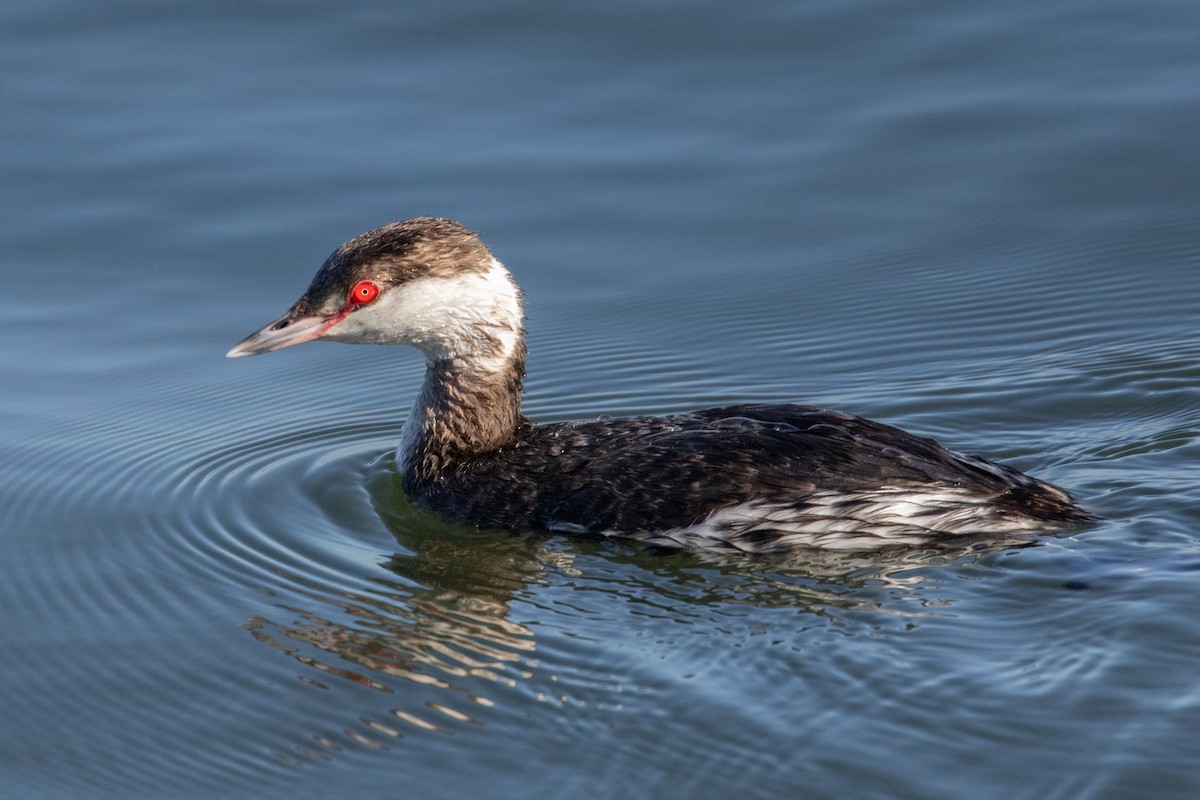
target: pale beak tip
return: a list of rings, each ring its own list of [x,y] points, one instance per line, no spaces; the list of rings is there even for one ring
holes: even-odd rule
[[[226,353],[226,358],[237,358],[262,354],[304,342],[321,338],[331,325],[339,321],[340,317],[333,318],[318,315],[293,317],[290,312],[249,335]]]

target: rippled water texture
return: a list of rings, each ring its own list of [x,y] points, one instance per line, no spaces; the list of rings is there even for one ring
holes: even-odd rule
[[[0,796],[25,798],[236,797],[648,797],[1193,798],[1200,795],[1200,487],[1200,105],[1195,3],[757,4],[427,4],[98,4],[17,1],[0,8],[0,153],[5,346],[0,349],[0,698]],[[674,411],[738,401],[805,401],[885,420],[1063,484],[1105,520],[1051,537],[950,550],[723,561],[608,542],[475,531],[415,511],[401,494],[391,451],[422,374],[415,352],[318,344],[231,363],[222,354],[289,305],[333,246],[367,228],[419,213],[454,216],[480,232],[527,291],[531,353],[527,412],[539,420]]]

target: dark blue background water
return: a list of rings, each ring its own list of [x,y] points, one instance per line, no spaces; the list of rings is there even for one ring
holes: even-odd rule
[[[500,4],[12,2],[0,9],[0,241],[4,342],[0,355],[0,795],[7,797],[797,797],[1194,798],[1200,790],[1200,488],[1200,53],[1195,2],[771,3]],[[884,419],[1065,484],[1107,521],[1021,549],[721,563],[604,543],[470,531],[415,513],[399,494],[389,453],[422,374],[415,352],[313,345],[250,361],[225,361],[228,346],[287,307],[331,248],[368,227],[419,214],[454,216],[480,232],[528,293],[531,358],[527,411],[540,420],[678,410],[741,400],[803,401]]]

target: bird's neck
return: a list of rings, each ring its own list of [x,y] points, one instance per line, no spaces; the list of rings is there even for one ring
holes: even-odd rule
[[[413,409],[403,428],[397,454],[401,471],[417,479],[432,479],[479,455],[494,452],[516,442],[529,424],[519,411],[525,371],[525,346],[522,337],[504,359],[462,357],[428,360],[424,383]]]

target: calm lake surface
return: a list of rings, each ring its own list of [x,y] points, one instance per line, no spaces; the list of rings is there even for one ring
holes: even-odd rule
[[[1200,7],[1193,0],[936,3],[475,3],[71,2],[11,0],[0,9],[0,276],[5,293],[0,378],[0,796],[15,798],[637,798],[1194,798],[1200,795],[1200,142]],[[1105,521],[1019,546],[723,562],[609,542],[476,531],[415,512],[400,493],[391,452],[423,372],[416,351],[318,344],[250,360],[226,361],[229,346],[287,308],[332,248],[367,228],[423,213],[455,217],[480,233],[527,291],[531,356],[526,412],[539,421],[684,410],[737,401],[802,401],[888,421],[1061,483]]]

